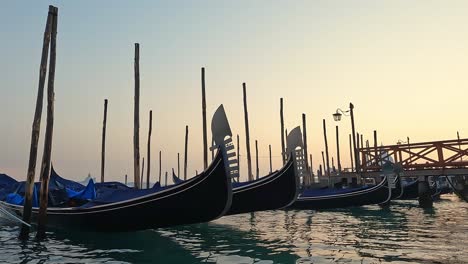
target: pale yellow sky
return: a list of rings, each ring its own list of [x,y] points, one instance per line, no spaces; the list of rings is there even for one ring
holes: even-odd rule
[[[206,67],[208,117],[223,102],[234,133],[241,135],[241,155],[245,155],[242,97],[242,81],[247,84],[253,156],[255,139],[259,139],[260,175],[268,173],[268,144],[272,144],[274,169],[280,168],[279,97],[285,98],[285,127],[289,129],[301,124],[301,113],[307,113],[309,150],[314,156],[314,169],[318,168],[323,148],[322,119],[326,117],[331,157],[335,157],[335,124],[340,126],[343,165],[349,166],[349,148],[350,118],[345,118],[339,123],[334,122],[331,115],[338,108],[346,109],[350,101],[355,104],[356,130],[371,140],[373,129],[378,131],[379,143],[392,144],[409,136],[412,142],[454,139],[458,130],[463,138],[468,130],[465,123],[468,58],[467,1],[352,1],[298,1],[293,4],[288,1],[243,1],[229,4],[209,1],[195,5],[179,2],[159,4],[148,1],[135,6],[120,2],[110,7],[103,3],[90,10],[82,3],[55,3],[60,9],[56,80],[56,118],[54,135],[53,158],[56,168],[64,177],[82,180],[90,171],[93,176],[99,175],[103,99],[109,98],[107,157],[107,176],[109,180],[122,180],[125,174],[132,175],[133,91],[133,42],[141,43],[141,157],[146,156],[148,111],[153,108],[152,174],[157,177],[158,151],[163,150],[163,172],[177,166],[177,152],[183,153],[185,125],[189,125],[189,175],[202,168],[202,158],[200,68]],[[25,7],[20,3],[9,3],[0,12],[0,19],[5,25],[13,15],[24,21],[1,30],[10,40],[0,44],[0,50],[8,51],[0,63],[3,111],[0,111],[0,149],[0,171],[21,179],[25,178],[29,149],[31,128],[38,78],[40,52],[48,0]],[[241,168],[245,179],[245,160],[241,160]]]

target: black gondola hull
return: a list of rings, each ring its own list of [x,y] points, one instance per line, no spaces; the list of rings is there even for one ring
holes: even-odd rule
[[[213,220],[225,214],[230,207],[232,199],[232,188],[230,179],[227,177],[221,152],[215,159],[208,169],[196,177],[162,191],[141,197],[121,202],[96,206],[88,208],[48,208],[48,226],[91,230],[96,231],[131,231],[205,222]],[[22,207],[3,203],[3,205],[19,214],[22,214]],[[33,208],[33,218],[37,217],[38,209]]]
[[[306,197],[301,195],[298,198],[289,208],[294,209],[308,209],[312,210],[323,209],[329,209],[349,207],[384,203],[389,201],[391,194],[389,191],[386,178],[382,182],[375,186],[370,188],[358,191],[341,194]]]
[[[249,184],[239,187],[233,189],[233,198],[231,207],[227,213],[229,215],[268,210],[280,209],[288,206],[294,202],[298,195],[298,180],[295,174],[293,159],[289,159],[288,161],[282,169]]]

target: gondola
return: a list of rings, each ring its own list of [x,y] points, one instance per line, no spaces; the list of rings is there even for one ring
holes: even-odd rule
[[[289,207],[293,209],[310,209],[314,210],[321,209],[328,209],[375,204],[383,204],[388,202],[392,196],[392,192],[386,176],[380,183],[374,186],[368,186],[356,188],[342,189],[313,189],[305,190],[301,193],[296,201]]]
[[[252,212],[278,209],[289,206],[297,198],[296,178],[292,159],[289,159],[283,168],[257,180],[246,182],[232,182],[233,192],[232,204],[226,215],[231,215]],[[183,182],[185,182],[173,174],[173,179],[176,184]]]
[[[288,206],[294,202],[298,194],[298,178],[296,175],[294,163],[295,161],[293,155],[291,156],[282,168],[268,175],[252,181],[244,182],[233,182],[233,195],[232,204],[226,215],[231,215],[259,211],[279,209]],[[235,157],[234,146],[231,139],[232,133],[222,104],[216,111],[213,118],[212,128],[213,138],[216,146],[225,146],[227,150],[232,151],[227,155],[230,157],[233,170],[231,177],[238,178],[238,165]],[[291,131],[287,141],[293,143],[299,139],[302,143],[302,139],[299,126]]]
[[[419,195],[418,192],[418,180],[414,180],[414,181],[408,183],[404,183],[402,182],[401,186],[402,192],[402,196],[395,198],[401,200],[417,199]]]
[[[226,173],[223,154],[219,151],[210,166],[203,172],[197,176],[183,183],[164,189],[155,188],[138,190],[115,190],[109,196],[98,198],[78,207],[61,208],[57,207],[48,208],[48,226],[63,228],[74,228],[82,230],[103,231],[132,231],[204,222],[213,220],[225,214],[230,207],[232,199],[232,188],[230,180]],[[20,215],[24,207],[1,202],[5,209]],[[33,219],[37,216],[38,208],[33,208]]]

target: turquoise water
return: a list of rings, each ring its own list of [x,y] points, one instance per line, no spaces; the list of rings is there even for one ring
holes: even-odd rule
[[[180,227],[119,234],[72,233],[61,231],[50,231],[46,241],[23,244],[16,239],[18,228],[13,226],[0,225],[0,263],[468,263],[468,203],[463,203],[454,196],[446,195],[429,210],[419,208],[416,201],[396,201],[388,208],[369,206],[320,212],[291,210],[287,211],[273,211],[224,217],[214,222]]]

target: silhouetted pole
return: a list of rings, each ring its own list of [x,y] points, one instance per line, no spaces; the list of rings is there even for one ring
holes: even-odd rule
[[[162,184],[161,178],[162,176],[162,157],[161,159],[162,154],[160,150],[159,153],[159,183]]]
[[[101,158],[101,183],[105,182],[104,181],[105,163],[105,153],[106,131],[107,113],[108,100],[106,98],[104,101],[104,113],[103,122],[102,139]]]
[[[310,169],[311,173],[310,178],[311,176],[311,181],[309,182],[313,183],[315,182],[313,171],[313,163],[312,154],[310,154]]]
[[[340,155],[339,138],[339,128],[340,127],[336,126],[336,138],[337,154],[337,160],[338,172],[341,172],[341,164]]]
[[[246,85],[247,84],[243,83],[243,92],[244,112],[245,120],[246,140],[246,147],[247,155],[248,175],[248,180],[251,181],[253,180],[252,169],[251,163],[250,144],[249,125],[248,119],[247,100],[246,89]]]
[[[326,172],[324,172],[325,170],[325,160],[324,151],[321,152],[322,156],[322,160],[323,164],[322,162],[323,166],[321,168],[321,174],[324,175],[325,175]],[[330,185],[330,177],[328,177],[328,185]],[[323,167],[323,171],[322,169]],[[325,173],[322,173],[323,172]]]
[[[165,186],[168,186],[168,173],[166,170],[165,175]]]
[[[187,159],[188,143],[188,135],[189,131],[188,129],[188,125],[186,125],[185,141],[185,145],[184,160],[184,180],[188,179],[187,178]]]
[[[125,185],[127,185],[128,175],[126,173],[125,178]]]
[[[351,171],[354,171],[354,165],[353,165],[355,161],[353,158],[352,140],[351,135],[350,133],[349,136],[349,145],[350,151],[351,167]]]
[[[255,140],[256,156],[256,179],[260,178],[259,177],[259,171],[258,156],[258,142],[259,141]]]
[[[135,188],[138,189],[140,188],[139,183],[140,162],[139,143],[139,114],[140,92],[140,84],[139,61],[139,44],[135,42],[134,75],[135,73],[134,79],[135,83],[134,106],[134,176]]]
[[[202,108],[203,128],[203,155],[204,169],[206,169],[208,165],[208,155],[207,150],[208,152],[207,141],[207,134],[206,113],[206,109],[205,80],[205,70],[203,66],[201,69],[202,95]]]
[[[357,168],[359,167],[360,169],[360,154],[359,150],[360,146],[360,135],[361,134],[357,133],[357,142],[356,146],[357,152],[357,160],[358,164],[357,162],[358,165],[356,165],[356,169]]]
[[[331,157],[332,163],[332,165],[331,168],[333,172],[335,168],[334,163],[334,157]]]
[[[151,143],[152,125],[152,110],[150,110],[149,115],[149,129],[148,134],[147,153],[147,181],[146,186],[148,190],[150,187],[150,179],[151,161]]]
[[[56,42],[57,30],[58,8],[53,6],[50,48],[50,59],[48,76],[47,103],[47,110],[46,127],[41,170],[41,177],[40,200],[39,198],[40,206],[38,216],[38,227],[36,235],[36,239],[42,239],[46,236],[45,232],[47,220],[48,191],[51,161],[52,143],[53,136],[54,116],[54,85],[56,61]]]
[[[459,144],[459,149],[461,152],[461,147],[460,140],[459,131],[457,131],[457,137]],[[463,155],[461,155],[460,158],[460,162],[464,161],[463,160]]]
[[[181,154],[177,153],[177,176],[180,178],[181,177],[180,172],[180,155]]]
[[[364,148],[364,143],[363,134],[360,135],[361,138],[360,143],[360,147],[361,149]],[[360,156],[361,161],[362,159],[361,154]]]
[[[350,102],[349,109],[350,107],[350,112],[352,128],[353,145],[354,149],[354,157],[356,172],[360,173],[359,165],[359,161],[356,144],[356,137],[354,117],[354,113],[353,108],[354,110],[354,105],[351,103]]]
[[[40,68],[38,90],[35,111],[32,127],[30,151],[27,176],[25,187],[25,200],[23,210],[23,221],[29,224],[31,222],[32,200],[35,176],[38,144],[43,103],[43,97],[46,74],[49,49],[50,43],[52,22],[55,8],[53,6],[49,6],[49,10],[43,40],[43,44]],[[27,239],[29,235],[29,226],[22,224],[19,238],[23,240]]]
[[[379,164],[379,158],[377,142],[377,131],[375,130],[373,131],[374,139],[374,150],[375,154],[374,152],[375,158],[374,156],[375,160],[375,166],[378,166]]]
[[[145,160],[143,156],[142,161],[142,167],[141,171],[140,184],[142,190],[143,188],[143,180],[144,176]]]
[[[308,156],[307,137],[306,120],[306,116],[304,112],[302,115],[303,134],[304,153],[304,155],[305,159],[304,159],[307,172],[305,177],[306,181],[305,183],[306,185],[310,185],[309,179],[310,177],[311,171],[309,171],[308,161],[307,156]]]
[[[281,152],[283,164],[283,166],[286,162],[285,143],[285,139],[284,130],[285,132],[284,125],[283,106],[283,98],[280,98],[280,115],[281,133]],[[287,134],[286,135],[287,137]]]
[[[270,173],[272,173],[272,158],[271,149],[271,145],[269,145],[269,159],[270,169]]]
[[[329,159],[328,144],[327,140],[326,125],[325,119],[323,119],[323,126],[324,138],[325,146],[326,160],[326,164],[327,176],[331,177],[330,176],[330,172]],[[325,167],[325,164],[324,165]]]
[[[240,145],[239,136],[237,133],[237,154],[238,168],[239,173],[240,171]]]
[[[410,147],[410,140],[408,136],[407,139],[407,144],[409,156],[409,159],[408,164],[410,164],[412,156],[411,154]],[[401,156],[401,151],[400,154]]]

